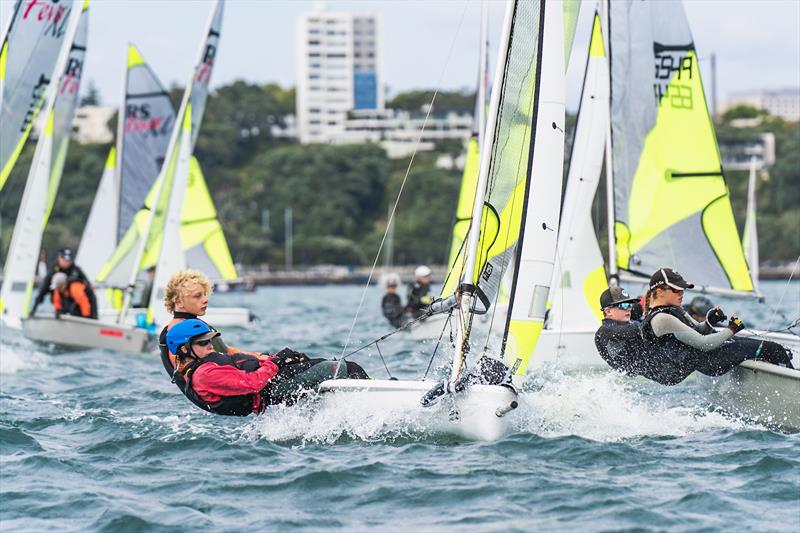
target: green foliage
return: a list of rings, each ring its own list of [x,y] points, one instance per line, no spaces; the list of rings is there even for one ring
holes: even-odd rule
[[[744,105],[740,105],[729,109],[722,115],[722,121],[727,122],[735,119],[750,118],[756,118],[768,115],[767,112],[752,106]]]
[[[438,113],[455,112],[461,113],[466,112],[472,112],[475,105],[475,92],[439,91],[436,95],[434,106],[434,111]],[[417,112],[425,106],[429,105],[434,94],[434,90],[416,90],[398,94],[385,105],[389,108]]]
[[[390,160],[378,145],[299,145],[271,137],[271,126],[281,124],[287,114],[294,113],[294,91],[272,84],[264,86],[240,81],[221,88],[210,97],[195,153],[202,166],[235,261],[244,264],[268,263],[276,267],[284,266],[284,208],[293,209],[293,256],[295,265],[324,263],[371,264],[386,229],[388,208],[394,203],[407,169],[408,160]],[[435,153],[417,154],[405,185],[395,218],[394,257],[395,264],[442,263],[446,260],[462,172],[439,169],[434,163],[441,152],[457,156],[463,149],[460,142],[440,142]],[[760,114],[757,127],[733,128],[731,120],[752,115],[751,110],[730,111],[716,126],[720,141],[749,140],[763,132],[775,133],[777,161],[758,184],[759,206],[758,220],[762,259],[795,259],[800,251],[800,125]],[[70,145],[59,195],[44,236],[43,247],[50,252],[62,246],[77,247],[105,162],[109,146],[81,146],[74,142]],[[0,196],[2,252],[7,250],[33,153],[33,143],[28,143]],[[747,172],[725,171],[735,215],[741,232],[745,217]],[[472,111],[473,96],[462,93],[438,93],[437,110]],[[389,104],[414,111],[430,101],[431,91],[417,91],[399,95]],[[592,215],[605,251],[604,186],[601,182]],[[567,140],[571,143],[575,117],[567,117]],[[173,87],[172,94],[177,107],[182,90]]]

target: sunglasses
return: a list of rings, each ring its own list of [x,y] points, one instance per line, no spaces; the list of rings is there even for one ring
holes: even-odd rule
[[[198,341],[191,344],[194,346],[199,346],[203,347],[207,346],[213,342],[210,340],[201,340],[203,341]]]
[[[624,302],[611,306],[624,310],[629,310],[633,309],[633,303],[629,302]]]

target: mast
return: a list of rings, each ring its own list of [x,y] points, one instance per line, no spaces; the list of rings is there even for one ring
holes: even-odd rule
[[[480,236],[480,227],[488,180],[491,155],[492,142],[485,142],[480,147],[481,151],[478,180],[470,228],[467,241],[467,253],[460,289],[462,293],[459,306],[456,335],[456,343],[450,381],[455,382],[460,375],[466,353],[469,332],[465,330],[468,326],[463,319],[471,313],[476,289],[473,283]],[[508,55],[508,48],[515,1],[507,0],[505,17],[501,36],[499,57],[495,69],[495,74],[488,121],[486,125],[486,138],[491,140],[495,137],[503,77]]]
[[[482,0],[480,32],[479,67],[479,79],[477,99],[479,104],[478,107],[478,146],[482,148],[484,144],[486,117],[486,96],[488,80],[488,6],[487,0]]]
[[[605,153],[605,173],[607,218],[608,262],[609,286],[618,286],[619,277],[617,265],[614,223],[615,217],[613,170],[611,126],[611,120],[608,120],[606,128]],[[609,118],[611,111],[611,71],[610,28],[609,5],[608,0],[600,0],[601,22],[601,27],[608,65],[608,78],[607,82],[609,90]]]

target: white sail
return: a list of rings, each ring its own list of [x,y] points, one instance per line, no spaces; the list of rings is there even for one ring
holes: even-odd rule
[[[521,233],[511,299],[509,303],[510,315],[504,347],[505,358],[516,378],[525,374],[528,361],[534,350],[543,326],[556,251],[563,171],[565,113],[565,74],[563,10],[558,2],[545,2],[542,7],[543,32],[540,55],[541,61],[534,115],[534,130],[532,140],[532,159],[528,172],[527,202],[524,208],[524,223]]]
[[[472,313],[491,312],[490,323],[504,324],[502,344],[498,351],[510,364],[515,375],[523,375],[542,328],[555,253],[563,169],[564,101],[564,42],[563,5],[559,2],[515,2],[509,5],[504,27],[487,131],[487,142],[481,153],[479,179],[472,218],[474,222],[470,229],[457,316],[456,344],[451,381],[458,380],[467,352],[478,354],[492,348],[492,326],[487,333],[472,329]],[[508,305],[497,305],[501,282],[513,271],[511,298]]]
[[[165,166],[159,179],[164,181],[165,192],[168,199],[162,228],[155,228],[162,231],[162,239],[159,245],[158,261],[148,309],[148,319],[158,324],[164,324],[170,319],[162,304],[163,290],[169,278],[179,269],[185,267],[186,260],[184,254],[171,252],[182,250],[180,224],[184,197],[189,178],[191,153],[197,136],[194,130],[195,124],[199,127],[207,98],[209,85],[219,42],[224,4],[219,0],[213,6],[207,32],[190,82],[186,89],[178,116],[182,128],[174,128],[168,152],[171,162],[165,162]]]
[[[111,147],[106,163],[78,249],[75,263],[80,265],[89,280],[95,280],[101,271],[107,259],[113,253],[116,241],[116,225],[110,222],[115,220],[117,215],[117,193],[115,184],[116,168],[116,148]]]
[[[43,104],[50,81],[54,76],[61,75],[55,64],[68,32],[68,21],[72,19],[73,5],[72,0],[61,2],[57,0],[43,0],[36,2],[25,2],[17,1],[0,49],[0,191],[4,185],[15,164]]]
[[[759,253],[756,218],[757,200],[756,187],[757,183],[756,164],[755,157],[751,157],[748,187],[748,197],[746,217],[742,243],[755,292],[759,292],[758,284],[759,274]]]
[[[608,68],[599,15],[595,13],[592,35],[589,48],[570,162],[558,239],[557,253],[550,298],[551,304],[547,325],[547,329],[593,330],[599,327],[602,315],[599,305],[599,296],[607,287],[604,262],[591,217],[591,209],[600,178],[603,161],[606,132],[609,126],[609,99]]]
[[[84,4],[83,10],[71,16],[66,43],[57,63],[57,72],[61,73],[58,84],[49,93],[43,110],[48,118],[38,141],[23,195],[5,265],[3,283],[0,289],[0,312],[7,323],[16,326],[21,318],[28,317],[35,273],[44,228],[61,176],[71,124],[71,119],[79,87],[86,42],[88,4]],[[60,107],[56,109],[57,101]]]

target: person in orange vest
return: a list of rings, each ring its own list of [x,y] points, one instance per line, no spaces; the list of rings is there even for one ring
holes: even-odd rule
[[[85,283],[77,279],[70,280],[66,274],[62,272],[57,272],[52,276],[50,288],[52,291],[53,307],[57,316],[64,314],[95,319],[97,318],[97,311],[94,307],[87,291]]]

